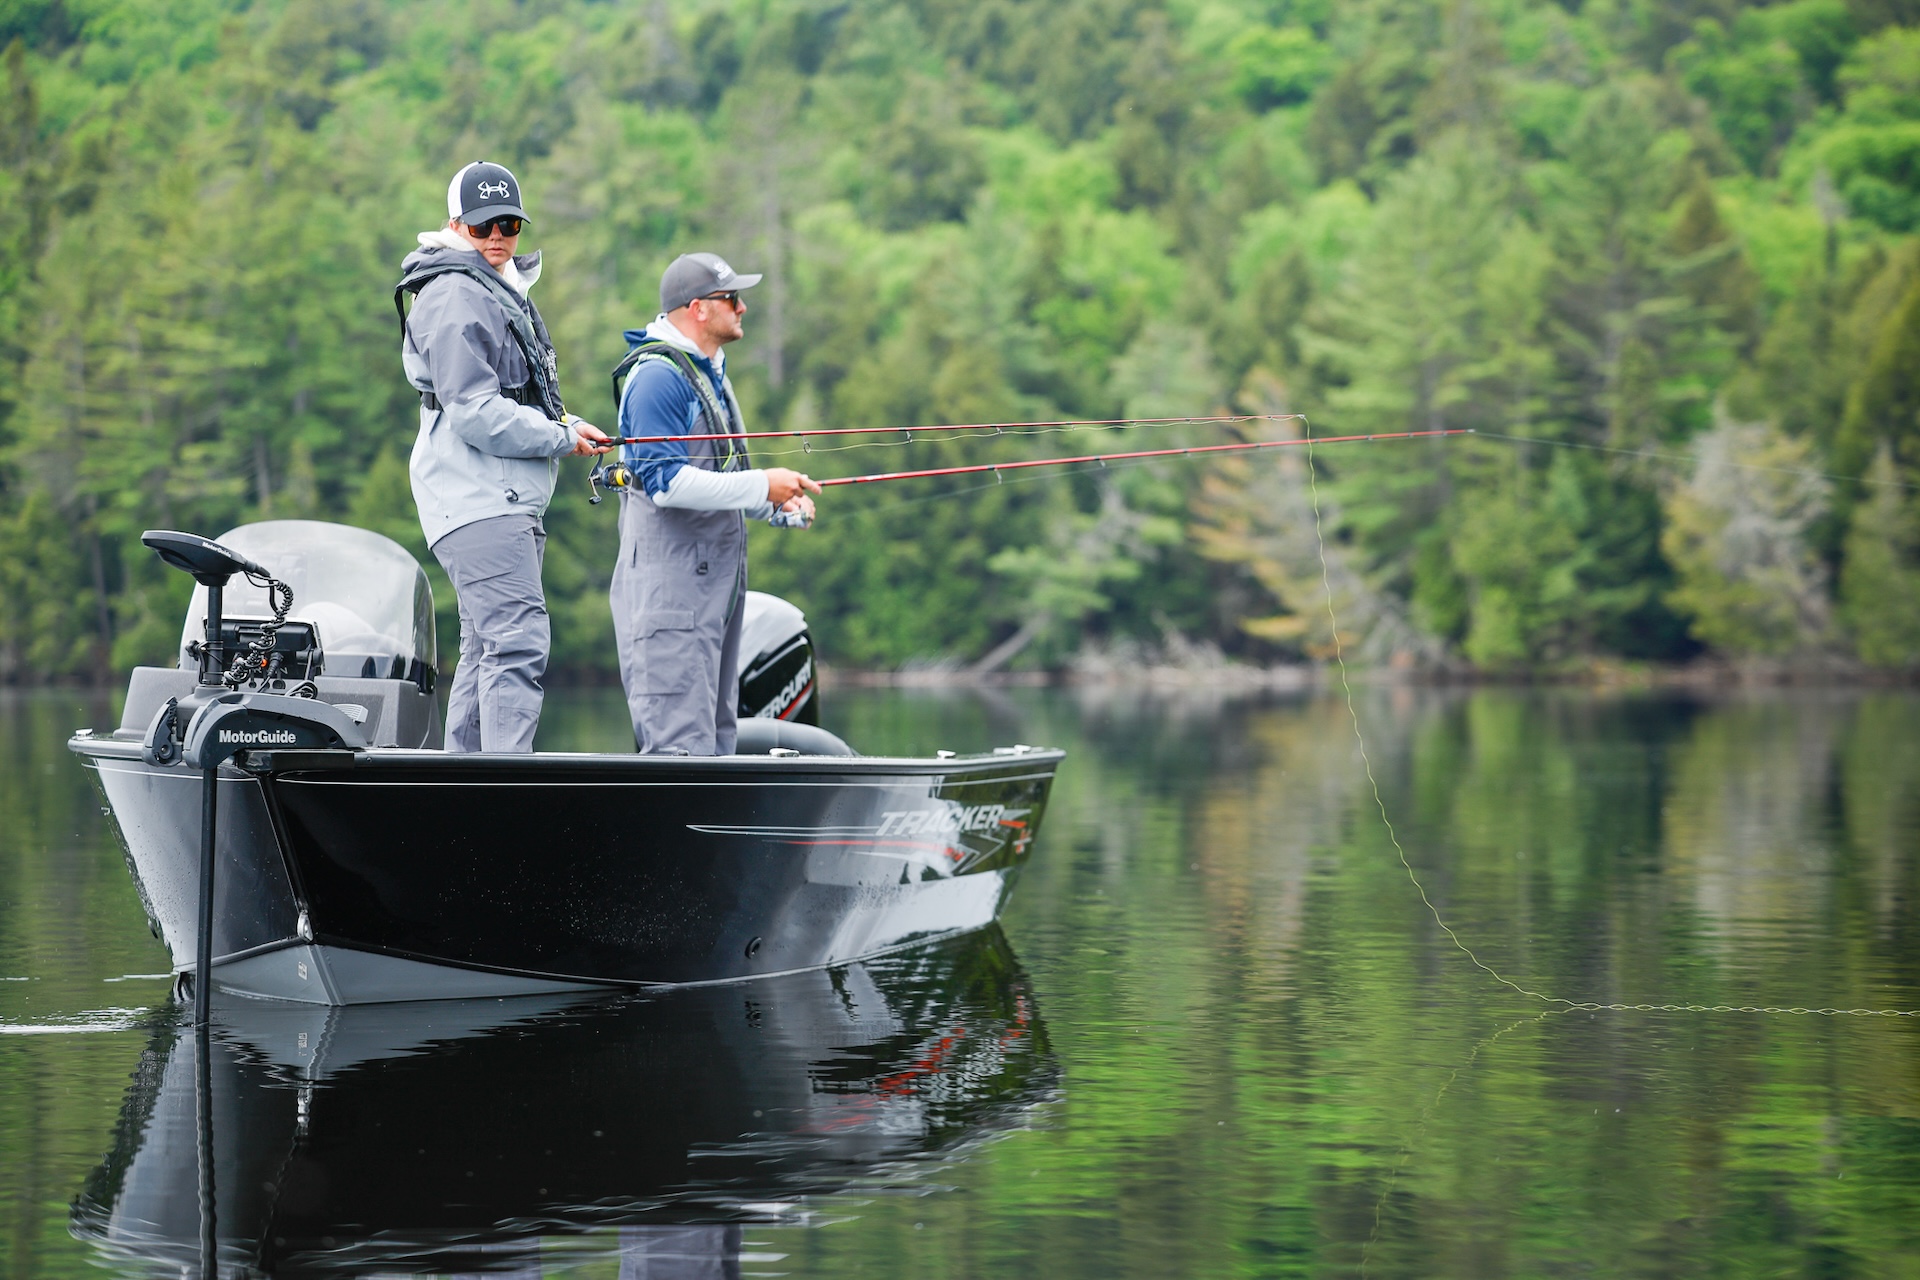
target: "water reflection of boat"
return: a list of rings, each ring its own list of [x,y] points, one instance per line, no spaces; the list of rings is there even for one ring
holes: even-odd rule
[[[204,1131],[196,1118],[196,1035],[172,1024],[155,1032],[124,1106],[115,1144],[74,1205],[72,1230],[138,1274],[173,1275],[202,1264],[199,1142],[209,1137],[219,1274],[293,1276],[503,1269],[575,1253],[622,1252],[651,1259],[651,1276],[673,1276],[672,1258],[702,1260],[697,1275],[738,1274],[714,1267],[742,1247],[738,1228],[909,1162],[948,1162],[972,1144],[1018,1124],[1052,1090],[1056,1069],[1023,975],[997,927],[949,943],[835,969],[774,977],[749,985],[680,988],[613,999],[562,996],[324,1008],[242,1001],[216,1005],[206,1071],[211,1103]]]
[[[739,755],[707,758],[576,753],[460,754],[424,749],[435,729],[433,600],[423,572],[403,548],[370,532],[317,522],[281,520],[235,529],[222,546],[187,534],[149,533],[149,544],[199,579],[176,667],[135,669],[120,727],[109,735],[83,730],[68,745],[97,776],[149,915],[183,976],[206,965],[221,988],[318,1004],[513,995],[612,986],[734,980],[844,961],[982,926],[995,918],[1029,852],[1062,753],[1017,746],[965,757],[863,758],[814,723],[813,652],[801,613],[781,600],[747,593]],[[243,688],[226,658],[250,654]],[[292,607],[266,585],[272,574],[292,590]]]

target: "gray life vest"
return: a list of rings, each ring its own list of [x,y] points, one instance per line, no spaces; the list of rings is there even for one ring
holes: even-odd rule
[[[711,379],[696,366],[688,354],[664,342],[648,340],[632,348],[611,371],[616,422],[634,371],[643,363],[663,363],[674,367],[693,388],[700,405],[705,432],[688,435],[689,462],[706,470],[729,472],[745,469],[750,465],[744,441],[733,438],[744,431],[742,413],[729,385],[724,402],[714,389]]]
[[[503,306],[509,330],[530,371],[530,381],[521,387],[502,388],[503,396],[541,410],[551,421],[565,421],[566,411],[559,392],[556,353],[544,322],[531,300],[516,293],[496,275],[465,262],[432,263],[405,275],[394,288],[394,302],[405,337],[407,313],[404,297],[416,295],[432,280],[450,273],[462,274],[480,283]]]

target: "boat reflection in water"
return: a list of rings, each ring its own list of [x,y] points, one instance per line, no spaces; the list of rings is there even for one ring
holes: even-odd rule
[[[217,1004],[203,1063],[192,1027],[171,1024],[155,1032],[124,1106],[114,1147],[73,1205],[72,1230],[107,1253],[110,1266],[137,1275],[312,1276],[477,1272],[538,1275],[557,1260],[623,1253],[621,1274],[675,1277],[739,1275],[744,1223],[804,1220],[804,1202],[839,1190],[905,1181],[1026,1120],[1053,1089],[1057,1071],[1023,974],[997,926],[952,942],[833,969],[613,998],[568,996],[336,1007],[245,1001]],[[201,1211],[205,1183],[211,1182],[212,1222]]]

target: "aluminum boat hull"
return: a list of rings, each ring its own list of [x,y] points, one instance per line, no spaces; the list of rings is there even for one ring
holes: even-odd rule
[[[570,754],[480,755],[378,748],[323,759],[262,752],[220,770],[212,967],[215,986],[238,993],[323,1004],[513,995],[581,989],[732,981],[832,965],[979,928],[994,921],[1031,849],[1061,753],[1045,749],[947,759],[747,756],[704,758]],[[155,931],[170,948],[176,973],[192,973],[196,953],[201,774],[143,762],[136,742],[79,735],[69,744],[95,774]]]

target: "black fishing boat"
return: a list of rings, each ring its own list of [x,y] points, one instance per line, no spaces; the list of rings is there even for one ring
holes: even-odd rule
[[[293,1277],[500,1272],[537,1275],[552,1267],[617,1253],[623,1275],[720,1277],[756,1263],[753,1225],[805,1223],[837,1190],[916,1186],[984,1141],[1019,1127],[1055,1092],[1058,1071],[1025,977],[996,926],[941,945],[740,986],[677,988],[612,997],[570,995],[333,1008],[219,998],[210,1035],[198,1036],[174,1018],[155,1026],[129,1089],[112,1148],[73,1203],[71,1231],[99,1249],[116,1274]]]
[[[864,757],[818,726],[813,647],[798,609],[749,592],[739,755],[710,758],[574,753],[452,754],[429,747],[438,737],[432,597],[423,571],[399,545],[367,531],[305,520],[244,525],[216,543],[190,534],[148,533],[144,541],[199,582],[184,627],[178,667],[135,669],[118,729],[79,731],[68,745],[96,775],[154,930],[168,944],[183,989],[204,971],[227,991],[325,1004],[494,996],[744,979],[827,966],[992,923],[1031,849],[1061,752],[1015,745],[968,756]]]

